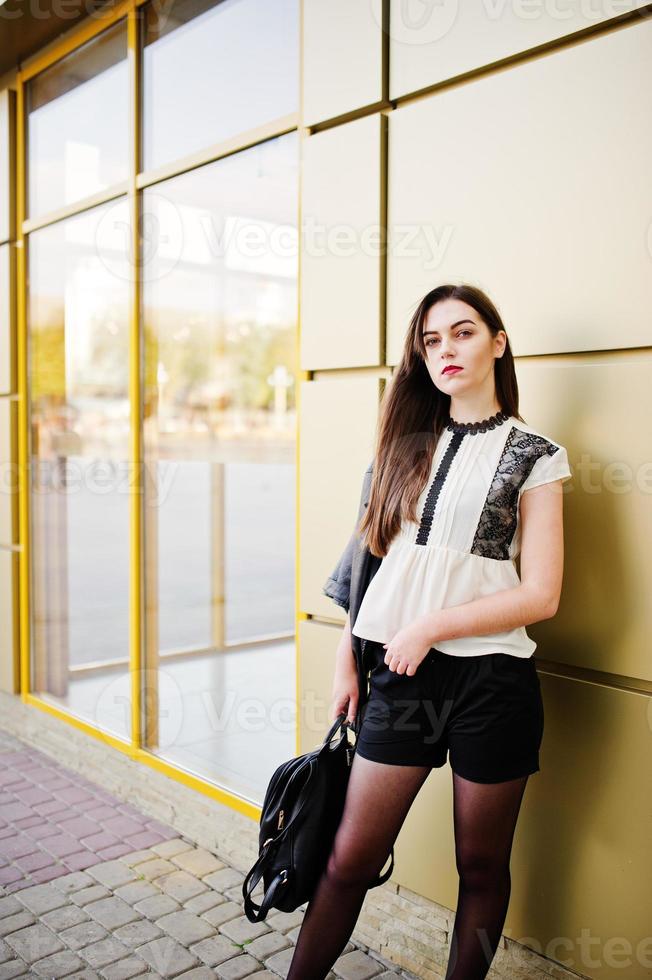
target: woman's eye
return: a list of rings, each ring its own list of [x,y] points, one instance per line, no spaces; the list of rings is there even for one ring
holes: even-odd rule
[[[468,329],[463,329],[455,336],[459,337],[465,334],[471,335],[473,333]],[[438,338],[428,338],[425,343],[426,348],[427,347],[435,343]]]

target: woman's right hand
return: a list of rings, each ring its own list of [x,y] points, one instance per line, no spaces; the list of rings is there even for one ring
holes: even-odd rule
[[[350,724],[354,723],[358,705],[359,693],[359,685],[357,673],[357,667],[352,647],[350,615],[348,612],[344,628],[336,654],[336,662],[332,692],[331,714],[333,722],[343,713],[347,713],[347,720]]]
[[[356,668],[345,664],[339,664],[336,668],[333,681],[331,715],[333,721],[343,713],[347,713],[347,720],[350,724],[354,723],[357,710],[359,695],[359,685]]]

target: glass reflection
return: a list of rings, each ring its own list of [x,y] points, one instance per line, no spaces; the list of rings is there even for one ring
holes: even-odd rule
[[[260,802],[272,767],[294,753],[295,665],[294,644],[295,386],[297,287],[297,136],[292,133],[147,189],[143,201],[143,253],[145,357],[144,387],[146,594],[147,746],[183,767]],[[246,700],[256,704],[246,717]]]
[[[129,737],[129,499],[130,473],[128,468],[130,415],[128,392],[129,268],[127,254],[129,216],[126,198],[32,233],[29,238],[28,364],[30,415],[32,586],[31,652],[32,690],[109,732],[125,738]]]
[[[297,111],[299,75],[298,0],[177,0],[171,5],[153,4],[146,9],[143,58],[144,112],[143,152],[145,169],[154,168],[277,118]]]
[[[77,201],[128,178],[128,85],[126,24],[122,21],[102,33],[31,80],[27,87],[28,216],[33,218]]]

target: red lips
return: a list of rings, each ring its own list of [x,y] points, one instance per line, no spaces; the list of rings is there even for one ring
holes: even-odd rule
[[[448,365],[442,372],[442,374],[455,373],[464,369],[455,365]]]

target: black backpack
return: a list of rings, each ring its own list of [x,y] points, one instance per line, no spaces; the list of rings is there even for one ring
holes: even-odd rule
[[[322,745],[312,751],[283,762],[273,773],[265,795],[260,819],[259,856],[244,880],[242,888],[245,913],[250,922],[263,921],[271,907],[284,912],[292,912],[311,898],[327,862],[343,811],[349,776],[355,748],[349,741],[346,714],[341,714],[333,724]],[[369,887],[379,886],[389,878],[394,866],[394,853],[392,847],[390,867],[371,883]],[[250,896],[262,876],[264,885],[264,896],[259,906]],[[339,729],[339,741],[331,741]]]

